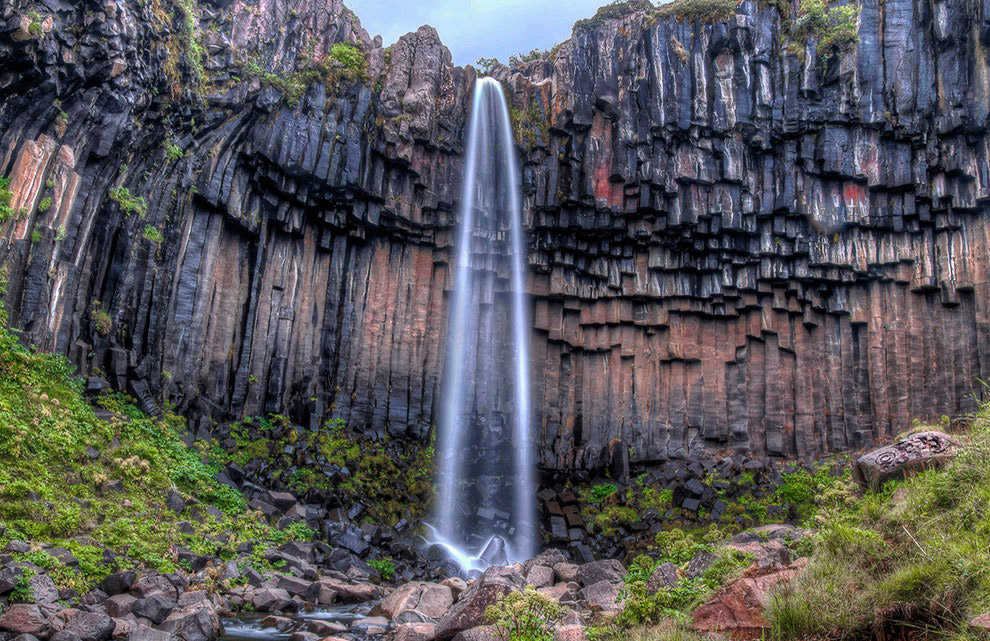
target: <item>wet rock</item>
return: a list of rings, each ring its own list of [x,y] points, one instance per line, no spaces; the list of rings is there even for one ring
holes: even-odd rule
[[[286,609],[292,602],[289,594],[284,590],[276,588],[259,588],[254,591],[252,595],[251,602],[253,609],[258,612],[280,611]]]
[[[215,609],[209,601],[200,601],[200,602],[174,610],[168,616],[158,627],[163,631],[175,635],[183,641],[213,641],[223,633],[223,627]]]

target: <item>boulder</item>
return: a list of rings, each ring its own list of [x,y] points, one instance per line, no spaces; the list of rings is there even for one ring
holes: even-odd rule
[[[398,588],[371,610],[371,615],[381,615],[393,619],[408,611],[418,612],[430,619],[438,619],[444,615],[452,605],[454,601],[452,590],[446,585],[431,583],[407,583]]]
[[[144,575],[138,578],[130,590],[130,593],[139,598],[147,598],[155,594],[160,594],[170,601],[176,601],[178,598],[178,591],[175,586],[165,575],[155,573]]]
[[[129,594],[117,594],[106,599],[104,605],[109,615],[116,618],[122,617],[130,613],[137,598]]]
[[[855,481],[864,487],[876,488],[883,484],[886,480],[905,477],[908,473],[942,464],[954,456],[958,443],[946,434],[934,430],[917,433],[895,443],[874,450],[860,457],[854,464],[852,474]]]
[[[74,632],[70,630],[64,629],[52,634],[48,641],[81,641],[80,637]],[[31,635],[24,634],[16,637],[11,641],[37,641],[37,639]]]
[[[494,627],[489,625],[483,625],[464,630],[460,632],[453,637],[453,641],[501,641],[501,638]]]
[[[176,604],[168,600],[161,594],[156,593],[146,598],[136,600],[132,606],[132,612],[135,616],[142,617],[149,620],[156,625],[162,623]]]
[[[580,625],[559,625],[554,632],[554,641],[587,641],[587,637],[584,626]]]
[[[136,572],[128,570],[128,571],[117,572],[109,575],[101,582],[101,589],[109,595],[119,594],[128,592],[137,581],[137,576]]]
[[[70,617],[64,629],[73,632],[83,641],[107,641],[113,633],[116,625],[113,618],[102,612],[80,610]]]
[[[755,577],[746,577],[735,580],[720,589],[704,604],[693,610],[691,628],[697,631],[721,634],[734,638],[760,638],[769,633],[769,626],[763,615],[770,594],[775,588],[795,578],[803,564],[795,563],[785,569]]]
[[[15,604],[8,607],[0,617],[0,630],[6,630],[14,636],[22,634],[29,634],[43,640],[47,639],[52,632],[50,622],[38,605],[30,604]]]
[[[344,603],[361,603],[376,599],[382,595],[382,591],[379,587],[369,583],[351,583],[341,580],[329,577],[323,577],[316,582],[320,587],[331,591],[335,594],[338,601]]]
[[[526,583],[520,572],[520,565],[506,566],[492,566],[470,584],[457,601],[440,620],[437,625],[436,634],[438,639],[448,639],[459,633],[486,624],[485,609],[496,602],[498,597],[514,590],[522,590]]]
[[[223,633],[223,627],[215,609],[209,601],[201,601],[194,604],[173,610],[163,622],[159,625],[159,629],[179,637],[183,641],[213,641]]]
[[[391,637],[391,641],[434,641],[436,625],[433,623],[404,623],[396,627],[393,632]]]
[[[552,566],[555,576],[556,581],[565,583],[578,580],[578,565],[571,563],[558,563]]]
[[[178,641],[177,637],[167,632],[142,625],[138,625],[133,627],[127,635],[126,641]]]
[[[577,580],[581,585],[586,587],[597,583],[604,580],[614,583],[618,583],[622,582],[626,574],[626,570],[620,561],[613,559],[605,559],[603,560],[590,562],[579,566],[577,574]]]
[[[443,580],[441,584],[447,586],[451,590],[453,598],[456,600],[459,596],[467,587],[466,581],[459,577],[450,577],[444,580]]]
[[[646,585],[646,589],[649,594],[654,594],[661,589],[670,588],[674,587],[678,583],[677,566],[668,562],[660,565],[656,568],[649,578]]]
[[[619,604],[619,595],[622,588],[620,583],[616,583],[606,579],[604,579],[583,588],[579,593],[579,598],[586,603],[590,609],[604,613],[615,613],[620,609]]]
[[[30,577],[28,580],[34,602],[41,604],[51,604],[56,603],[59,599],[59,592],[57,587],[51,577],[46,574],[38,574]]]
[[[251,603],[254,610],[258,612],[264,612],[279,611],[283,610],[291,604],[291,599],[289,595],[285,590],[277,588],[259,588],[252,593],[251,598]]]
[[[555,576],[554,570],[550,567],[545,565],[533,565],[528,571],[526,575],[526,581],[527,585],[531,585],[537,588],[547,587],[553,585]]]
[[[762,571],[781,568],[788,565],[791,561],[789,549],[779,540],[770,540],[765,543],[735,543],[731,542],[723,544],[722,548],[752,556],[758,569]]]
[[[701,550],[695,554],[693,558],[688,563],[684,570],[685,576],[692,579],[701,577],[704,572],[719,558],[716,555],[706,550]]]

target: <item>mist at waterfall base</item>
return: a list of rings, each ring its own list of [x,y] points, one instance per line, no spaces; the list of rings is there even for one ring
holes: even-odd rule
[[[467,574],[487,567],[531,558],[536,552],[535,458],[533,450],[528,339],[530,335],[528,301],[525,291],[526,245],[522,219],[519,179],[509,114],[500,83],[490,77],[476,80],[468,132],[459,226],[455,238],[454,279],[450,300],[449,321],[437,443],[437,504],[427,540]]]

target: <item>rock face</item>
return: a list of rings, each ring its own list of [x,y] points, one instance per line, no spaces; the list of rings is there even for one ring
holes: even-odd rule
[[[914,434],[893,444],[871,451],[857,459],[853,467],[853,478],[863,486],[876,487],[893,478],[901,478],[909,472],[939,465],[952,458],[955,452],[956,442],[946,434],[934,431],[927,431]]]
[[[912,420],[971,410],[973,381],[990,376],[989,247],[988,23],[983,6],[959,0],[862,0],[856,50],[821,63],[814,40],[788,43],[778,8],[744,1],[730,18],[712,23],[654,16],[636,3],[586,22],[557,50],[518,69],[496,68],[511,97],[521,151],[533,310],[534,402],[544,468],[566,469],[614,464],[617,441],[629,448],[632,462],[692,457],[727,448],[774,456],[803,456],[855,447],[897,432]],[[157,13],[136,0],[115,0],[94,8],[81,0],[18,0],[0,8],[0,122],[0,173],[10,177],[9,215],[0,228],[0,259],[8,278],[5,307],[28,343],[67,355],[84,372],[101,373],[139,398],[149,412],[163,395],[203,420],[278,411],[306,424],[337,416],[355,430],[422,439],[436,420],[463,139],[474,69],[453,67],[433,28],[422,27],[385,50],[338,0],[273,0],[265,3],[198,0],[199,30],[183,36],[184,5],[165,1]],[[352,42],[365,53],[366,70],[344,69],[332,62],[333,43]],[[327,83],[300,73],[330,60]],[[492,265],[492,276],[505,288],[508,265]]]

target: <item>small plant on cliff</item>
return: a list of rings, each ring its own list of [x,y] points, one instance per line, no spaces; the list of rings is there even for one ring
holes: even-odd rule
[[[351,82],[363,79],[366,74],[367,68],[367,60],[364,52],[351,42],[338,42],[333,45],[328,57],[340,70],[340,79]]]
[[[0,225],[13,218],[16,213],[11,205],[12,196],[13,196],[10,186],[10,178],[0,178]]]
[[[510,106],[510,119],[514,137],[517,143],[527,148],[532,148],[539,142],[547,143],[549,138],[549,124],[537,102],[533,100],[526,108],[522,109]]]
[[[38,205],[38,211],[41,213],[47,212],[47,210],[51,207],[52,203],[52,198],[49,196],[47,196],[41,200]]]
[[[39,243],[41,241],[42,237],[40,230],[34,229],[31,235],[31,242],[35,244]]]
[[[860,8],[854,3],[833,6],[829,6],[828,0],[802,0],[796,21],[793,26],[793,36],[802,42],[810,38],[816,39],[820,59],[824,65],[834,56],[843,54],[851,50],[858,43],[858,32],[857,25]]]
[[[522,67],[525,63],[539,59],[547,54],[546,50],[533,48],[529,53],[521,53],[510,56],[509,61],[509,67]]]
[[[499,62],[498,58],[492,57],[482,57],[477,60],[476,65],[481,76],[488,76],[500,62]]]
[[[522,592],[514,591],[499,596],[495,604],[488,606],[485,612],[486,620],[495,627],[496,633],[502,641],[552,641],[554,637],[553,630],[557,623],[567,614],[568,610],[552,597],[540,593],[532,586],[526,586]]]
[[[28,32],[33,36],[39,38],[44,35],[44,31],[42,23],[42,17],[37,11],[32,11],[27,14],[29,21]]]
[[[108,313],[102,309],[101,301],[94,301],[90,316],[91,323],[94,329],[100,336],[105,336],[111,333],[113,325],[112,319]]]
[[[147,203],[143,197],[132,195],[127,187],[120,186],[110,190],[109,195],[112,200],[118,204],[126,216],[135,213],[142,217],[147,213]]]
[[[161,243],[163,239],[161,232],[155,227],[150,225],[146,225],[143,230],[142,235],[145,239],[153,243]]]
[[[181,159],[184,155],[184,150],[178,145],[172,142],[167,142],[165,146],[166,146],[166,153],[169,160],[173,162]]]

